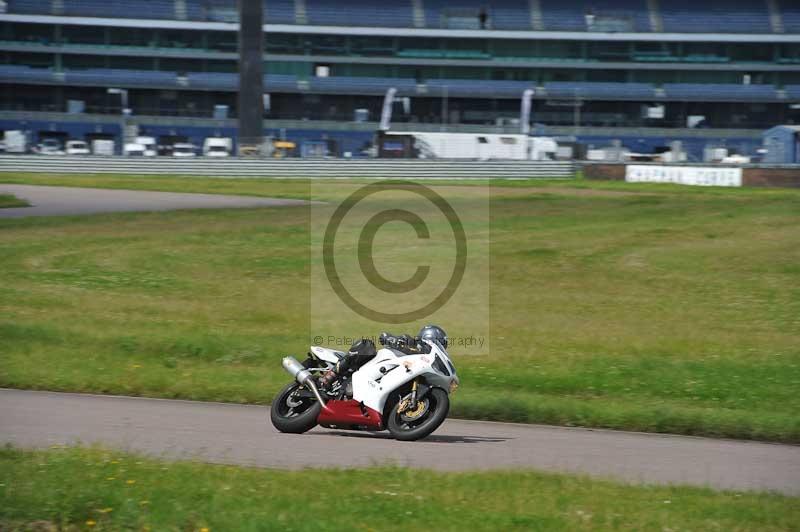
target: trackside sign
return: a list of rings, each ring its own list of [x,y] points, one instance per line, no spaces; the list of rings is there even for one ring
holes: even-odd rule
[[[742,187],[742,168],[726,168],[683,166],[635,165],[626,165],[626,182],[670,183],[700,186],[711,186]]]

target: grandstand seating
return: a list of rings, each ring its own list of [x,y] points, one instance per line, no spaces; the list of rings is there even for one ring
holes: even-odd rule
[[[62,82],[83,85],[113,86],[118,85],[125,87],[177,87],[177,76],[176,72],[115,69],[100,69],[66,70],[62,72],[57,72],[50,68],[35,68],[18,65],[0,65],[0,80],[8,82],[32,82],[47,83]]]
[[[68,83],[108,86],[120,85],[124,87],[178,87],[177,72],[146,70],[108,69],[99,69],[71,70],[65,70],[63,79]]]
[[[491,29],[502,30],[527,30],[531,29],[531,20],[527,2],[521,3],[515,0],[493,0],[490,4],[489,17],[488,24]]]
[[[427,81],[426,85],[429,92],[435,95],[443,94],[446,86],[447,95],[455,97],[510,97],[519,98],[524,90],[530,88],[534,88],[535,83],[523,81],[485,80],[443,79],[432,79]]]
[[[302,84],[295,75],[271,74],[265,76],[265,86],[267,91],[292,92],[306,90],[329,93],[382,95],[389,87],[395,87],[401,95],[426,94],[430,96],[441,96],[446,91],[450,97],[518,98],[526,88],[536,88],[534,82],[502,80],[430,79],[419,85],[415,79],[347,76],[327,77],[313,77]],[[536,95],[550,98],[600,100],[647,100],[662,99],[684,101],[778,101],[778,93],[774,85],[758,84],[753,85],[676,83],[663,85],[663,96],[658,95],[653,85],[644,83],[582,82],[548,82]],[[0,82],[51,83],[62,82],[80,85],[135,87],[180,87],[207,90],[234,91],[239,84],[236,73],[190,72],[181,77],[176,72],[144,70],[102,69],[66,70],[61,74],[51,69],[14,65],[0,65]],[[787,98],[800,99],[800,85],[787,85],[784,89]]]
[[[52,69],[46,68],[35,68],[19,65],[0,65],[0,81],[7,82],[52,82],[55,80]]]
[[[210,72],[191,72],[187,74],[188,86],[192,88],[199,88],[217,90],[234,90],[238,89],[238,75],[234,73]]]
[[[239,79],[237,73],[205,72],[191,72],[186,75],[188,87],[206,90],[215,90],[230,91],[238,89]],[[297,76],[289,75],[268,74],[264,76],[265,91],[286,91],[293,92],[297,90]]]
[[[237,21],[238,15],[235,0],[185,0],[185,10],[177,9],[177,0],[148,0],[146,12],[142,12],[140,3],[131,0],[7,0],[9,13],[60,14],[70,16],[119,17],[137,17],[153,19],[174,19],[185,16],[188,20]],[[659,2],[659,15],[665,32],[773,33],[766,0],[670,0]],[[316,25],[399,27],[414,27],[414,15],[411,0],[401,0],[388,4],[355,0],[306,0],[306,21],[297,20],[294,0],[261,0],[264,4],[264,22],[276,24],[294,24],[301,22]],[[551,31],[624,31],[649,32],[653,30],[647,0],[540,0],[543,29]],[[481,29],[479,13],[486,11],[486,29],[507,30],[533,30],[529,2],[517,0],[421,0],[426,28]],[[776,0],[783,29],[787,33],[800,33],[800,4],[795,0]]]
[[[416,83],[415,79],[395,78],[365,77],[358,77],[338,76],[336,77],[314,77],[309,80],[309,90],[316,91],[334,93],[367,94],[381,94],[391,87],[397,88],[399,93],[404,94],[413,94],[416,89]]]
[[[52,4],[52,0],[7,0],[7,11],[11,13],[43,14],[49,15],[53,14]]]
[[[800,32],[800,4],[795,0],[778,0],[779,10],[781,15],[783,28],[786,33],[796,33]]]
[[[400,27],[411,27],[413,23],[412,9],[410,0],[398,0],[389,3],[365,2],[361,0],[339,0],[335,3],[328,0],[306,0],[307,19],[310,24],[318,25]]]
[[[295,4],[294,0],[263,0],[264,19],[266,23],[281,24],[293,24],[296,22],[295,17]]]
[[[176,16],[174,0],[148,0],[146,7],[146,12],[142,12],[142,5],[131,0],[63,0],[63,14],[69,16],[106,17],[135,16],[152,19],[174,19]]]
[[[687,83],[683,84],[664,84],[663,88],[666,96],[671,99],[698,99],[707,101],[722,100],[772,101],[777,99],[777,93],[774,86],[762,84],[749,85],[727,84],[706,84]]]
[[[185,0],[186,10],[186,18],[192,20],[222,22],[238,22],[238,10],[236,2],[231,0]],[[294,0],[262,0],[263,5],[264,22],[279,24],[295,24],[295,16]]]
[[[772,29],[765,1],[761,0],[737,0],[733,3],[729,0],[669,0],[660,4],[664,31],[669,32],[772,33]]]
[[[600,2],[589,0],[541,0],[544,29],[552,31],[586,31],[592,29],[587,20],[587,14],[590,15],[589,20],[593,20],[598,23],[602,20],[617,18],[622,22],[628,22],[628,31],[647,32],[651,31],[647,4],[646,0],[607,0]]]
[[[655,94],[655,89],[651,84],[643,83],[590,82],[549,82],[544,84],[545,91],[548,97],[558,98],[611,99],[652,99]]]
[[[784,88],[787,97],[793,99],[800,99],[800,85],[786,85]]]
[[[484,12],[486,16],[485,29],[514,30],[532,30],[528,3],[515,0],[460,0],[455,3],[449,0],[424,0],[426,26],[432,28],[473,29],[482,29],[479,15]]]
[[[235,3],[227,0],[186,0],[186,13],[187,19],[194,20],[220,22],[234,22],[238,20],[238,10]]]
[[[297,77],[293,75],[279,74],[268,74],[264,76],[265,91],[289,91],[289,92],[297,90]]]

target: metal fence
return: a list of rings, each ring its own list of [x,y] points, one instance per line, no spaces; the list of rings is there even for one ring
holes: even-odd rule
[[[228,158],[116,157],[48,156],[5,155],[0,157],[0,172],[26,172],[64,174],[93,174],[108,173],[154,175],[188,175],[214,177],[326,178],[397,178],[401,179],[420,178],[440,179],[489,178],[509,179],[514,178],[555,177],[565,178],[575,176],[576,164],[568,161],[465,161],[439,160],[387,160],[365,159],[360,160],[330,159],[313,160],[305,159],[252,159],[232,157]]]

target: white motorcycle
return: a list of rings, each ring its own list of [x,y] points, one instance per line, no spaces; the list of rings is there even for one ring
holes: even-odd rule
[[[296,381],[286,386],[275,398],[271,407],[271,421],[279,431],[289,433],[303,433],[318,425],[329,428],[376,431],[388,430],[395,439],[407,441],[418,440],[429,435],[441,425],[449,412],[449,396],[460,384],[454,366],[446,350],[447,338],[442,330],[434,326],[423,327],[419,337],[397,336],[382,333],[379,340],[383,347],[376,352],[374,344],[368,340],[362,340],[359,345],[367,347],[367,352],[347,353],[313,345],[303,364],[289,355],[282,360],[283,367]],[[356,366],[339,371],[348,356],[352,356]],[[442,333],[438,337],[422,333],[433,328]],[[326,376],[331,376],[331,382],[325,383]]]

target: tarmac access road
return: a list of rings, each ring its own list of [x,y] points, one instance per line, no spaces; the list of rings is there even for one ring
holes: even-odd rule
[[[0,193],[12,194],[18,198],[27,200],[32,206],[5,208],[0,209],[0,219],[39,216],[85,215],[102,213],[163,211],[187,209],[253,208],[304,205],[310,203],[305,200],[228,195],[125,190],[71,187],[5,184],[0,183]]]
[[[194,459],[210,462],[274,468],[353,467],[396,465],[441,470],[531,469],[584,474],[636,483],[697,485],[718,489],[771,491],[800,496],[800,446],[668,435],[448,419],[434,434],[419,442],[401,442],[391,439],[388,433],[368,433],[316,428],[303,435],[280,434],[272,427],[267,406],[0,389],[0,441],[24,448],[44,448],[57,444],[95,444],[167,459]]]

